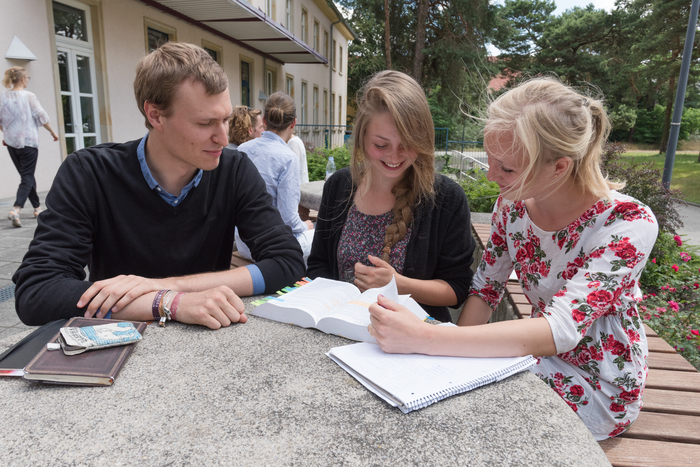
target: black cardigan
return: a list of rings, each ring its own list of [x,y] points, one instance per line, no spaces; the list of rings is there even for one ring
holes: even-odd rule
[[[123,144],[109,143],[81,150],[69,156],[60,167],[46,200],[47,210],[39,216],[37,230],[22,264],[13,277],[16,286],[16,310],[21,320],[27,325],[40,325],[56,319],[81,315],[85,311],[77,308],[78,299],[91,284],[85,280],[84,266],[89,266],[90,282],[125,274],[132,274],[152,278],[177,276],[230,269],[235,225],[247,241],[265,281],[266,292],[271,293],[299,279],[303,273],[303,260],[299,244],[272,204],[264,182],[248,156],[225,148],[217,168],[203,173],[202,179],[178,206],[170,205],[145,182],[136,153],[139,140]]]
[[[411,236],[407,248],[403,274],[408,277],[423,280],[442,279],[451,286],[457,297],[457,302],[450,306],[457,306],[466,300],[473,275],[471,268],[475,243],[471,232],[468,202],[460,186],[445,176],[436,175],[434,186],[435,196],[434,201],[423,201],[415,210],[411,227]],[[307,276],[339,279],[337,251],[343,227],[351,206],[352,182],[349,169],[342,169],[334,174],[325,184],[317,221],[311,253],[308,259]],[[450,321],[449,313],[446,306],[430,306],[421,304],[430,315],[442,321]]]

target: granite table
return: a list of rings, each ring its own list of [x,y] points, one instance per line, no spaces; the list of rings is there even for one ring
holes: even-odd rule
[[[519,465],[576,466],[609,465],[606,456],[574,412],[540,380],[528,371],[405,415],[370,393],[324,354],[331,348],[352,343],[346,339],[250,316],[248,323],[215,330],[169,322],[165,329],[151,324],[112,387],[80,387],[34,384],[15,378],[0,379],[0,465],[81,465],[100,466],[137,465],[386,465]],[[26,335],[26,331],[0,341],[0,352]]]
[[[300,206],[312,210],[318,210],[321,204],[323,188],[325,181],[321,180],[322,181],[314,181],[301,184]]]

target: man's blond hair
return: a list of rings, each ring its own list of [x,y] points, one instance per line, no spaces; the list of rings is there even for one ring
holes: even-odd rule
[[[183,81],[189,80],[203,83],[208,95],[215,95],[224,92],[228,86],[228,78],[223,70],[204,49],[193,44],[177,42],[168,42],[141,59],[136,68],[136,77],[134,83],[134,91],[139,109],[145,118],[145,125],[150,131],[152,127],[145,113],[144,105],[147,101],[156,106],[164,116],[169,116],[176,89]]]

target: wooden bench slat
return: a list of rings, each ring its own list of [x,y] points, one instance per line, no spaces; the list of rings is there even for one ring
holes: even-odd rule
[[[688,415],[660,413],[648,411],[643,411],[632,425],[621,437],[671,442],[700,444],[700,417]],[[700,464],[700,457],[698,460]]]
[[[649,372],[646,383],[646,388],[657,389],[661,389],[675,391],[679,391],[700,392],[700,372],[684,372],[669,370],[654,369]]]
[[[614,467],[670,467],[697,466],[700,458],[700,445],[634,439],[617,437],[598,442]]]
[[[643,411],[680,414],[687,415],[700,416],[700,393],[694,392],[673,391],[645,388],[644,393],[644,400]]]
[[[672,354],[668,353],[654,352],[649,352],[648,363],[650,369],[658,369],[682,371],[694,372],[698,371],[683,357],[676,353]]]
[[[646,324],[644,324],[645,334],[646,332],[647,337],[658,337],[658,334],[650,327]]]
[[[648,347],[650,352],[660,352],[665,353],[676,354],[676,350],[667,343],[663,338],[657,337],[647,337]]]

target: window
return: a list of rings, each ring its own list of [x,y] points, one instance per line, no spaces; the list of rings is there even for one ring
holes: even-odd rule
[[[248,61],[241,60],[240,64],[241,76],[241,105],[251,107],[251,65]]]
[[[327,125],[328,123],[328,91],[324,89],[323,94],[323,125]]]
[[[301,89],[301,124],[307,124],[307,83],[302,80]]]
[[[332,66],[335,71],[336,68],[336,40],[334,39],[332,39],[332,45],[331,56]]]
[[[318,126],[319,122],[319,90],[318,86],[314,86],[313,89],[313,124]]]
[[[56,2],[53,2],[54,25],[55,35],[86,42],[88,42],[88,24],[86,20],[86,11]]]
[[[69,0],[65,4],[53,2],[55,38],[56,42],[60,92],[66,149],[68,154],[80,149],[101,143],[97,88],[96,83],[94,50],[88,25],[92,24],[88,7]]]
[[[176,33],[176,29],[163,23],[147,18],[144,18],[144,23],[146,39],[146,52],[149,53],[156,49],[165,43],[171,41],[177,41]]]
[[[329,57],[328,53],[329,41],[329,37],[328,33],[329,32],[324,29],[324,35],[323,54],[324,58],[328,58]]]
[[[332,93],[331,95],[330,108],[330,125],[334,125],[335,124],[334,117],[334,109],[335,97],[335,93]]]
[[[272,94],[277,91],[277,74],[276,69],[268,67],[266,74],[266,82],[265,91],[268,98]]]
[[[223,48],[220,46],[205,40],[202,40],[202,47],[219,65],[223,67]]]
[[[293,76],[291,75],[286,75],[285,86],[285,93],[293,98],[294,96],[294,91]]]
[[[319,36],[319,32],[320,26],[318,21],[314,20],[313,39],[313,47],[315,51],[319,51],[319,40],[320,40]]]
[[[342,125],[343,124],[342,119],[342,96],[339,95],[338,98],[338,125]]]
[[[292,30],[292,10],[293,6],[292,4],[292,0],[284,0],[286,1],[285,6],[285,26],[289,32]]]
[[[339,52],[338,57],[339,63],[338,68],[339,74],[342,74],[343,70],[343,47],[341,46],[339,46]]]
[[[301,24],[301,38],[304,43],[308,43],[308,31],[307,33],[308,25],[308,13],[306,9],[302,7]]]

